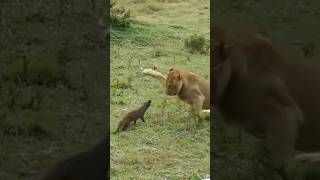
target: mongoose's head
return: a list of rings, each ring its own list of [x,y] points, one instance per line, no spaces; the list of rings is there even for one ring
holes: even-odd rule
[[[144,106],[149,107],[151,104],[151,100],[149,100],[143,104],[146,105]]]

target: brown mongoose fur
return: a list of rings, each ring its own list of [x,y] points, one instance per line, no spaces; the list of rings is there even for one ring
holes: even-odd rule
[[[146,112],[149,107],[151,103],[151,100],[149,100],[146,102],[141,106],[137,109],[132,111],[125,115],[119,123],[117,130],[112,134],[122,131],[120,130],[124,130],[123,131],[127,129],[131,122],[134,122],[134,126],[135,125],[137,120],[140,119],[144,122],[145,122],[144,117],[145,112]]]

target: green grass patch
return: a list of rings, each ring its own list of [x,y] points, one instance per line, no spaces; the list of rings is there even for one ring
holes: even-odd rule
[[[148,99],[152,100],[151,105],[145,115],[146,124],[140,120],[126,131],[111,136],[111,179],[190,179],[196,175],[202,177],[209,175],[210,153],[209,143],[210,125],[209,120],[204,118],[200,124],[197,119],[191,117],[189,113],[189,106],[177,99],[165,95],[161,85],[157,80],[142,75],[140,67],[149,68],[156,66],[163,73],[173,67],[183,68],[194,72],[204,77],[209,77],[209,54],[193,53],[185,49],[184,40],[194,34],[202,31],[206,39],[209,29],[201,23],[198,27],[198,14],[185,12],[185,6],[189,9],[194,8],[202,10],[206,17],[205,22],[209,28],[209,10],[203,10],[203,6],[209,7],[209,3],[195,5],[197,1],[187,2],[180,1],[172,2],[155,1],[117,1],[131,10],[132,21],[129,27],[125,29],[113,27],[111,33],[111,109],[110,128],[112,133],[116,128],[118,120],[129,111],[139,106]],[[188,24],[183,21],[176,21],[170,8],[175,8],[175,13],[188,18]],[[175,22],[166,23],[171,20]],[[156,14],[157,18],[153,18]]]

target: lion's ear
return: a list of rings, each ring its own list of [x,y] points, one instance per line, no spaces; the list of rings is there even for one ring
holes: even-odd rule
[[[170,70],[169,68],[169,71],[173,71],[174,69],[175,68],[171,68]]]

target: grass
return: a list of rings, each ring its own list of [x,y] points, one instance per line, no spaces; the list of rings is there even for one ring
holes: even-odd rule
[[[103,46],[103,33],[98,26],[98,20],[101,16],[104,5],[97,2],[96,10],[91,10],[91,1],[83,1],[75,3],[63,1],[57,2],[31,0],[27,2],[1,2],[0,11],[1,20],[0,44],[0,167],[0,179],[21,180],[32,180],[50,168],[55,163],[78,152],[86,150],[99,141],[106,134],[105,123],[105,107],[106,89],[105,84],[107,71]]]
[[[139,121],[127,131],[111,135],[111,169],[110,173],[111,179],[188,179],[199,176],[203,177],[209,175],[210,153],[210,128],[209,121],[205,120],[202,124],[198,124],[196,120],[189,116],[189,106],[174,98],[166,96],[159,82],[151,78],[142,75],[140,68],[149,68],[155,66],[163,73],[173,67],[186,68],[208,79],[209,73],[209,53],[191,53],[184,45],[185,40],[196,33],[209,40],[209,3],[205,1],[159,1],[155,0],[147,1],[129,1],[119,0],[118,3],[130,11],[130,24],[127,28],[111,27],[111,55],[111,114],[110,123],[111,132],[116,129],[118,120],[129,111],[139,106],[149,99],[153,101],[145,116],[146,123]]]
[[[278,43],[288,46],[291,54],[299,56],[319,56],[319,35],[320,24],[318,23],[319,15],[319,10],[315,8],[319,6],[319,2],[315,1],[291,1],[287,0],[279,2],[275,0],[265,1],[246,0],[244,1],[215,1],[213,12],[213,17],[221,22],[228,23],[242,27],[248,26],[262,32]],[[212,173],[216,175],[215,179],[220,180],[240,180],[244,179],[249,180],[284,180],[282,173],[275,169],[266,156],[265,148],[259,146],[262,143],[241,131],[231,128],[223,124],[219,116],[217,116],[213,128],[214,143],[212,145],[215,150],[214,157],[215,165]],[[303,166],[292,164],[288,171],[288,175],[287,179],[298,180],[302,180],[308,177],[311,179],[319,179],[307,173]]]

